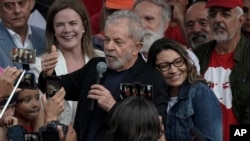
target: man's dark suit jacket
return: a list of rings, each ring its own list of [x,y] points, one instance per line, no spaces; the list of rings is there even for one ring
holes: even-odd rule
[[[61,76],[61,85],[65,88],[66,94],[65,99],[68,100],[78,101],[78,103],[74,125],[78,137],[78,141],[86,141],[86,137],[88,129],[89,124],[91,120],[92,113],[88,109],[89,99],[87,99],[87,95],[91,85],[95,84],[97,77],[96,66],[98,62],[105,62],[105,60],[102,56],[97,58],[92,58],[84,67],[70,74],[65,75]],[[158,110],[159,114],[164,117],[166,114],[166,109],[167,101],[166,103],[167,91],[167,85],[165,80],[161,74],[156,70],[147,65],[145,61],[142,58],[140,54],[138,59],[132,68],[129,69],[129,71],[121,82],[113,82],[116,83],[127,83],[140,82],[143,84],[148,84],[153,85],[153,102]],[[45,89],[45,80],[40,73],[39,80],[39,86],[42,91],[46,90]],[[112,94],[115,100],[119,103],[120,97],[120,87],[116,87],[116,92]],[[104,141],[103,135],[96,135],[96,141]],[[103,78],[105,80],[105,73]],[[105,72],[108,73],[109,69]],[[104,116],[99,118],[105,118]],[[99,127],[102,128],[104,127]]]

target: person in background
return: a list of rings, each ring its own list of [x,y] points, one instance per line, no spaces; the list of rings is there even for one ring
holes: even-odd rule
[[[48,58],[48,53],[53,52],[53,56],[58,56],[58,62],[55,71],[59,75],[70,73],[75,71],[83,67],[91,58],[99,56],[103,56],[103,52],[94,49],[92,43],[91,37],[91,33],[89,19],[86,9],[81,1],[63,0],[56,0],[50,8],[48,12],[46,32],[46,40],[48,51],[49,52],[43,55],[43,56],[36,59],[36,64],[31,66],[31,71],[36,74],[37,78],[42,69],[41,64],[43,58]],[[69,101],[65,101],[65,106],[64,110],[58,120],[63,123],[67,125],[74,122],[76,108],[77,106],[77,102]]]
[[[6,68],[4,67],[11,66],[15,66],[22,69],[22,65],[20,63],[16,63],[12,62],[10,54],[12,48],[23,48],[34,49],[36,50],[36,54],[37,56],[42,54],[46,51],[45,48],[45,31],[39,28],[32,26],[28,24],[28,20],[30,16],[30,13],[34,5],[35,1],[33,0],[1,0],[0,3],[0,20],[1,18],[0,27],[0,66]]]
[[[147,60],[147,58],[148,52],[151,46],[156,40],[164,37],[164,32],[169,26],[171,19],[171,13],[170,6],[165,3],[164,1],[160,0],[137,0],[134,5],[133,10],[136,13],[141,17],[143,21],[143,25],[146,30],[146,33],[143,42],[143,47],[141,51],[145,60]],[[187,49],[188,52],[190,56],[194,62],[198,72],[200,70],[199,61],[193,52]]]
[[[126,10],[120,10],[108,17],[104,28],[105,38],[104,49],[105,57],[92,58],[84,67],[70,74],[60,76],[62,85],[65,89],[66,93],[65,100],[71,100],[78,101],[78,105],[75,118],[74,127],[77,133],[77,137],[78,141],[103,141],[104,139],[105,128],[104,121],[109,111],[115,104],[121,100],[120,83],[132,83],[136,82],[153,86],[153,102],[161,116],[165,115],[166,111],[166,103],[165,98],[167,90],[167,85],[160,73],[147,65],[139,52],[142,46],[142,42],[144,35],[144,29],[140,17],[132,11]],[[42,61],[42,71],[39,77],[39,87],[43,92],[45,89],[45,77],[55,74],[54,69],[57,63],[58,57],[51,52],[47,58]],[[96,83],[98,73],[95,69],[99,62],[106,62],[107,66],[107,71],[103,73],[103,77],[100,81],[100,85]],[[89,108],[89,107],[93,100],[97,102],[94,105],[93,109]]]
[[[201,68],[201,73],[206,80],[210,82],[210,86],[213,91],[220,102],[220,107],[222,108],[223,116],[223,140],[226,141],[230,140],[230,125],[246,124],[250,124],[250,86],[250,57],[249,59],[250,47],[249,45],[250,41],[244,36],[242,36],[241,29],[245,19],[243,11],[243,4],[242,0],[226,0],[226,4],[224,0],[208,0],[206,6],[209,10],[208,17],[210,26],[215,40],[204,43],[194,50],[194,52],[199,59]]]
[[[45,29],[46,25],[46,21],[47,13],[49,8],[55,0],[36,0],[35,3],[33,10],[32,8],[31,14],[28,21],[30,25],[32,25],[38,27],[42,29]]]
[[[198,0],[200,1],[195,1],[187,10],[184,17],[184,24],[186,33],[190,43],[192,49],[196,48],[198,45],[202,44],[211,40],[213,40],[213,38],[212,34],[208,20],[208,10],[206,7],[206,1],[208,0]],[[198,11],[200,12],[197,12]]]
[[[248,38],[250,38],[250,1],[248,0],[243,0],[243,8],[244,14],[246,18],[246,19],[242,26],[241,30],[244,35]]]
[[[106,123],[107,124],[105,133],[106,139],[108,141],[144,141],[148,140],[153,141],[165,141],[164,131],[164,127],[162,124],[161,118],[158,113],[156,108],[152,102],[147,99],[140,97],[131,96],[131,97],[126,98],[116,107],[110,112],[109,111],[108,117],[109,117]]]
[[[92,31],[92,39],[94,44],[94,48],[98,49],[103,51],[104,49],[104,44],[103,46],[104,40],[104,34],[103,30],[105,22],[108,16],[109,16],[116,11],[121,10],[127,10],[131,9],[134,3],[134,0],[103,0],[103,7],[101,11],[90,18],[91,25]]]
[[[110,15],[114,12],[118,10],[128,10],[132,8],[134,1],[135,0],[103,0],[103,4],[101,11],[92,16],[91,17],[90,19],[92,31],[92,35],[95,35],[103,32],[104,25],[107,18]]]
[[[143,42],[143,47],[141,51],[142,52],[144,57],[147,58],[147,54],[151,45],[152,45],[154,41],[163,37],[164,37],[164,32],[168,27],[170,23],[171,12],[170,9],[169,5],[165,4],[165,2],[161,0],[137,0],[134,5],[133,7],[133,11],[141,17],[143,21],[143,25],[146,30],[146,33]]]
[[[185,49],[176,42],[169,39],[163,38],[156,41],[149,50],[148,59],[147,63],[152,67],[157,69],[164,76],[165,80],[169,87],[168,92],[168,102],[166,110],[167,111],[166,122],[166,130],[165,135],[168,141],[191,141],[193,137],[191,136],[190,131],[194,127],[198,129],[206,140],[217,141],[222,141],[222,113],[219,102],[212,90],[208,86],[206,82],[203,77],[199,75],[191,59]]]

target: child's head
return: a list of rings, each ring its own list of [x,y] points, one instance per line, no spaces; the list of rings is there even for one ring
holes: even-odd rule
[[[16,104],[15,117],[17,117],[19,122],[21,125],[24,124],[28,123],[36,118],[39,112],[41,103],[40,100],[39,89],[37,88],[35,89],[24,89],[20,92],[18,94],[17,100]]]

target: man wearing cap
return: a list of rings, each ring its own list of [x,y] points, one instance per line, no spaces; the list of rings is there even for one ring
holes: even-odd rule
[[[208,17],[212,32],[215,40],[206,43],[200,46],[196,49],[194,51],[199,59],[201,68],[201,72],[208,81],[212,83],[209,84],[219,100],[220,101],[223,113],[223,141],[229,141],[230,132],[229,134],[230,125],[237,124],[250,124],[250,64],[250,56],[249,58],[250,50],[250,40],[246,39],[241,33],[241,27],[243,23],[245,18],[242,11],[243,4],[242,0],[208,0],[206,7],[209,8],[209,13]]]

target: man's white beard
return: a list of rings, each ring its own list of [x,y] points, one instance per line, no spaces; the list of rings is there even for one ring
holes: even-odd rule
[[[215,27],[213,28],[220,28],[224,30],[224,32],[222,33],[213,33],[213,35],[214,39],[218,42],[224,42],[230,40],[234,37],[238,30],[236,27],[235,29],[231,34],[227,32],[227,31],[224,24],[215,24]]]
[[[233,32],[230,36],[228,33],[220,34],[215,34],[213,35],[215,40],[218,42],[224,42],[230,40],[235,36],[236,32]]]
[[[141,50],[141,52],[145,52],[148,53],[151,46],[155,41],[164,37],[164,32],[165,32],[161,26],[156,32],[150,30],[146,30],[146,32],[145,36],[143,40],[143,46]]]
[[[227,40],[228,39],[228,35],[226,33],[224,34],[215,34],[213,35],[215,40],[219,42],[222,42]]]

